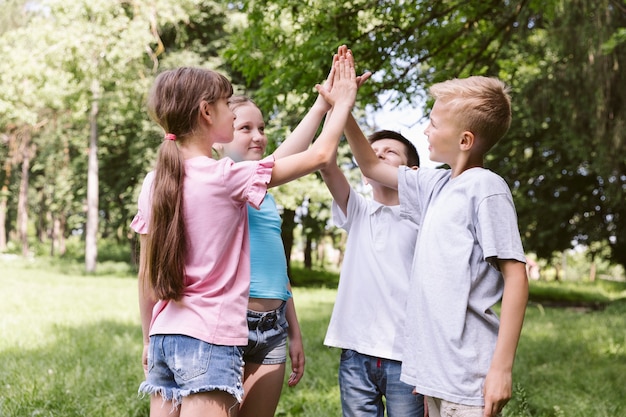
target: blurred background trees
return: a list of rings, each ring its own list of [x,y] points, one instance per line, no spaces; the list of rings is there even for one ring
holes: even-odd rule
[[[511,86],[514,106],[513,124],[507,136],[488,157],[487,166],[502,175],[512,187],[526,250],[545,264],[558,263],[564,250],[584,248],[591,266],[597,260],[626,266],[626,87],[626,7],[622,0],[415,1],[348,0],[335,5],[317,1],[99,0],[0,0],[3,14],[0,20],[0,137],[0,252],[66,254],[68,242],[75,242],[89,272],[95,270],[98,242],[112,242],[134,254],[136,239],[127,227],[135,212],[137,191],[146,172],[150,169],[162,134],[146,115],[144,101],[151,81],[160,70],[183,65],[203,66],[223,72],[234,82],[237,91],[252,96],[265,113],[272,148],[296,125],[316,97],[312,86],[325,78],[332,53],[344,42],[354,51],[359,71],[371,70],[375,76],[361,88],[354,114],[362,118],[366,134],[375,127],[366,125],[364,114],[382,108],[381,96],[392,97],[386,108],[401,104],[427,114],[431,104],[425,92],[430,84],[454,77],[481,75],[498,76]],[[279,188],[276,199],[284,208],[285,237],[301,245],[310,264],[315,249],[325,241],[340,242],[328,227],[330,195],[315,175]],[[340,149],[341,163],[356,183],[359,177],[344,143]]]

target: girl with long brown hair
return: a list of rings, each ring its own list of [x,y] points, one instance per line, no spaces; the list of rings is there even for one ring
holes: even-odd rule
[[[242,361],[239,346],[246,345],[248,340],[246,317],[250,273],[247,204],[259,208],[267,189],[298,178],[323,167],[331,160],[355,100],[357,84],[351,53],[336,60],[331,76],[332,82],[329,88],[317,86],[318,91],[334,108],[317,140],[306,151],[279,159],[270,156],[261,160],[236,162],[229,158],[212,159],[212,146],[216,143],[227,143],[233,140],[233,125],[235,118],[228,101],[233,92],[230,82],[217,72],[198,68],[180,68],[162,73],[156,78],[148,103],[150,114],[165,132],[158,154],[155,170],[146,175],[138,203],[138,213],[130,226],[141,235],[139,296],[144,342],[143,360],[146,377],[139,391],[151,395],[150,416],[235,416],[242,397]]]

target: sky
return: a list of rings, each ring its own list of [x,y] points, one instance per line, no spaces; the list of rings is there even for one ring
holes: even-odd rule
[[[418,152],[420,159],[420,165],[424,167],[436,167],[438,164],[429,159],[428,143],[426,137],[423,132],[429,121],[423,117],[422,107],[411,107],[407,105],[400,107],[392,108],[392,104],[384,104],[381,110],[369,114],[368,121],[370,126],[374,126],[378,129],[394,130],[398,132],[414,143]]]

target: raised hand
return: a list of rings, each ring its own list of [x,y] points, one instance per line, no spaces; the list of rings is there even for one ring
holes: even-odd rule
[[[325,100],[333,106],[340,105],[345,105],[351,108],[354,104],[357,88],[358,88],[354,66],[354,61],[351,53],[348,49],[345,53],[339,53],[338,59],[334,63],[332,72],[332,80],[329,90],[327,85],[322,86],[318,84],[316,88],[321,96],[323,96]],[[342,46],[339,51],[342,52]]]

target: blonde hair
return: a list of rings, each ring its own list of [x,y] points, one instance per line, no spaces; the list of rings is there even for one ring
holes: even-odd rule
[[[493,147],[504,135],[509,129],[511,122],[511,101],[508,88],[500,79],[482,76],[472,76],[464,79],[453,79],[435,84],[429,88],[429,92],[434,99],[443,102],[452,107],[462,129],[471,131],[477,139],[477,147],[484,153]]]
[[[187,244],[185,223],[183,215],[183,193],[184,159],[174,140],[163,140],[158,152],[152,194],[152,211],[147,238],[144,285],[150,288],[158,300],[178,300],[182,297],[185,285],[185,259]],[[177,141],[183,142],[196,129],[202,102],[213,103],[220,99],[230,97],[233,92],[232,84],[222,75],[206,69],[184,67],[166,71],[157,76],[148,99],[148,110],[150,115],[163,129],[166,134],[174,134]]]

